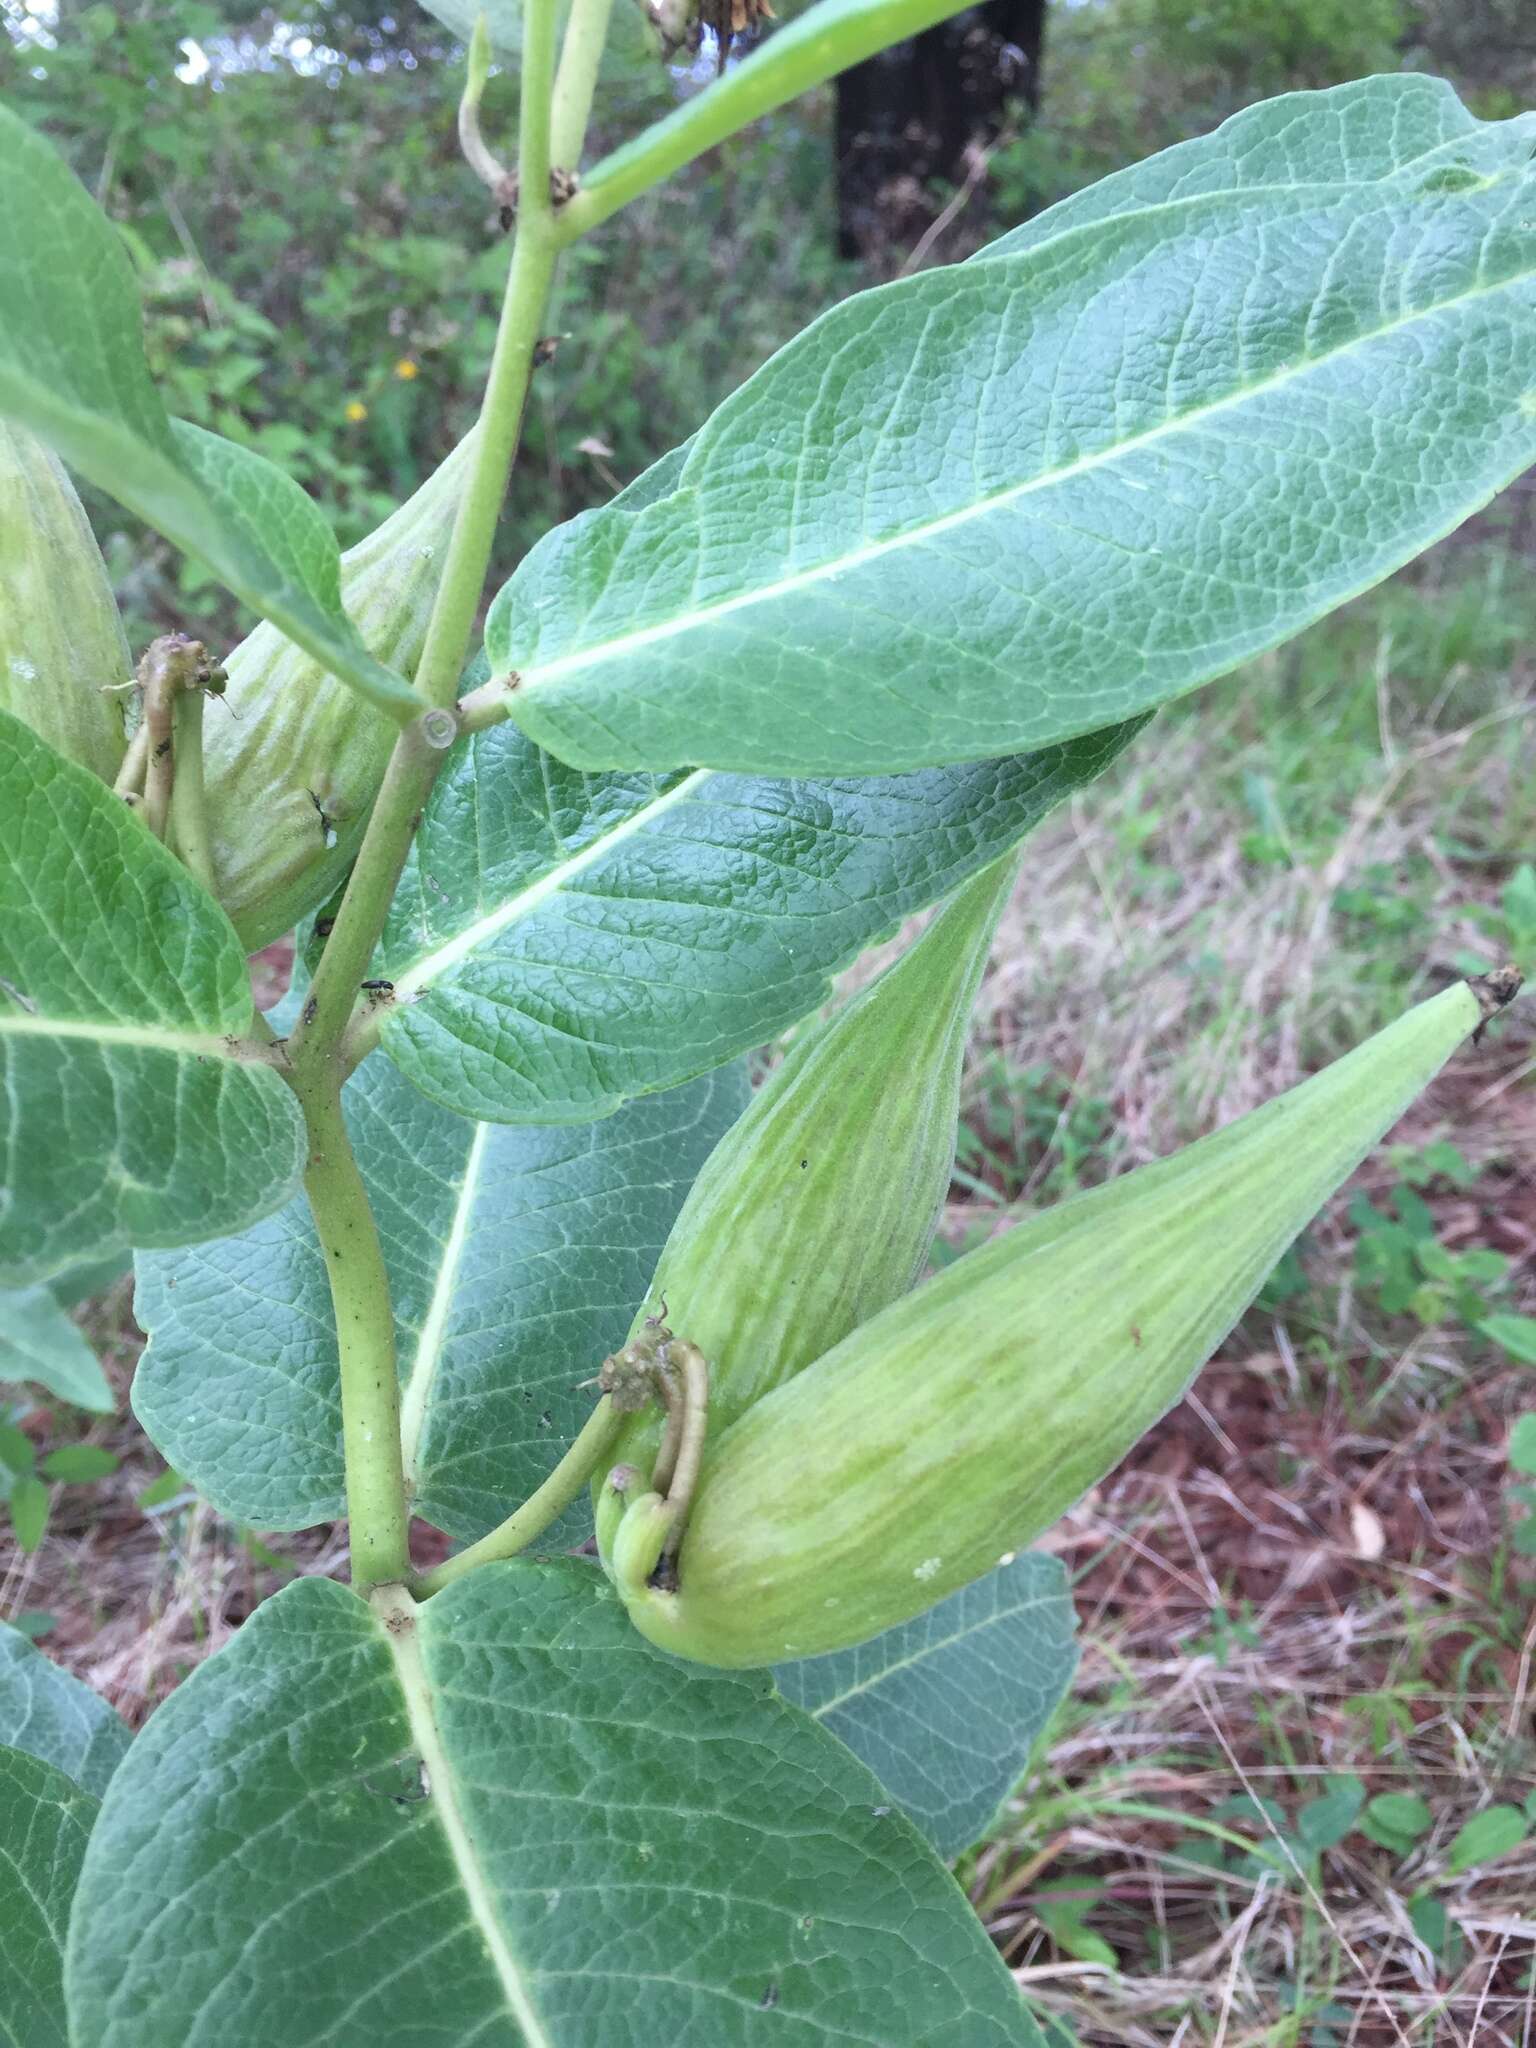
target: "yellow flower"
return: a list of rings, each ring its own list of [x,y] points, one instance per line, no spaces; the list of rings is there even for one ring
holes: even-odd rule
[[[403,358],[396,362],[394,369],[395,376],[402,381],[411,381],[419,376],[419,364],[408,358]]]
[[[344,417],[351,423],[358,423],[367,418],[367,407],[359,401],[353,400],[346,405]]]

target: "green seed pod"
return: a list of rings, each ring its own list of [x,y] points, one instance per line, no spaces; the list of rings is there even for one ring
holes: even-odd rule
[[[1046,1212],[958,1262],[864,1326],[710,1442],[677,1562],[674,1591],[654,1582],[672,1518],[655,1492],[634,1500],[613,1547],[612,1571],[638,1627],[660,1646],[710,1664],[744,1668],[846,1648],[915,1615],[1033,1540],[1105,1474],[1177,1399],[1253,1299],[1285,1249],[1473,1029],[1516,991],[1513,971],[1447,989],[1295,1089],[1181,1152]]]
[[[45,445],[10,421],[0,417],[0,707],[19,718],[50,746],[111,784],[125,755],[125,690],[134,669],[102,557],[83,508],[63,466]]]
[[[666,1321],[711,1361],[710,1428],[719,1430],[913,1286],[924,1266],[951,1175],[967,1027],[994,930],[1018,868],[1011,854],[970,879],[893,966],[793,1048],[708,1159],[672,1229],[629,1341],[640,1338],[648,1314],[666,1304]],[[634,1417],[613,1457],[649,1472],[661,1434],[661,1421],[653,1409]],[[624,1510],[621,1498],[605,1487],[598,1497],[598,1539],[604,1549]]]
[[[205,777],[218,895],[249,952],[284,934],[330,896],[353,861],[399,728],[265,621],[227,656],[224,703],[205,714]],[[419,660],[472,450],[470,435],[406,503],[341,559],[341,597],[370,654],[408,676]]]

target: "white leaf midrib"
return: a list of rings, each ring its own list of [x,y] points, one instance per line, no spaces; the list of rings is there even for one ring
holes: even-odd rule
[[[138,1024],[103,1024],[85,1020],[62,1020],[10,1012],[0,1013],[0,1037],[34,1037],[75,1040],[170,1052],[180,1057],[215,1057],[237,1064],[246,1064],[220,1036]]]
[[[423,1613],[401,1588],[377,1593],[373,1606],[401,1688],[414,1747],[427,1774],[428,1795],[463,1890],[469,1912],[484,1941],[514,2023],[520,2029],[525,2048],[558,2048],[534,2004],[526,1970],[511,1949],[491,1880],[485,1870],[461,1804],[458,1780],[437,1722],[431,1679],[426,1669],[420,1641]]]
[[[462,1260],[468,1243],[470,1224],[482,1177],[484,1158],[492,1127],[483,1121],[474,1125],[449,1228],[442,1245],[431,1301],[417,1336],[411,1367],[402,1389],[401,1416],[402,1460],[407,1483],[413,1493],[420,1479],[417,1467],[422,1432],[441,1361]]]
[[[418,957],[408,970],[395,978],[396,1002],[389,1015],[398,1016],[404,1003],[423,992],[437,979],[510,926],[566,887],[570,880],[689,796],[719,771],[704,769],[687,774],[671,789],[647,801],[609,831],[594,838],[577,853],[547,870],[541,877],[484,916],[469,923],[453,937]]]
[[[1372,347],[1398,333],[1453,312],[1456,308],[1529,283],[1536,270],[1527,268],[1491,284],[1481,283],[1380,325],[1199,407],[1186,410],[1102,449],[951,510],[921,524],[832,556],[822,563],[767,582],[710,605],[692,607],[665,620],[593,642],[544,662],[521,662],[510,652],[507,664],[518,673],[521,695],[600,663],[621,659],[762,604],[774,602],[848,575],[903,549],[920,547],[1041,492],[1070,482],[1186,432],[1199,432],[1211,418],[1262,399],[1352,353]],[[1019,261],[1035,252],[1021,252]]]

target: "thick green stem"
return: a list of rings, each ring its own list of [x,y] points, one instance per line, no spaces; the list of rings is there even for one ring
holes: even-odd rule
[[[422,699],[439,710],[453,703],[489,564],[496,526],[518,440],[556,254],[549,186],[550,99],[555,55],[555,11],[551,0],[539,0],[527,10],[519,161],[522,203],[498,336],[482,409],[474,458],[456,519],[415,682]],[[397,741],[339,913],[315,975],[309,1004],[291,1048],[295,1068],[303,1073],[334,1059],[400,877],[421,810],[445,755],[429,711]]]
[[[421,809],[457,728],[450,712],[491,555],[495,527],[517,443],[556,252],[549,184],[549,124],[555,53],[555,0],[531,0],[525,18],[520,162],[525,196],[472,466],[456,520],[415,683],[424,708],[398,739],[347,890],[289,1051],[289,1079],[304,1108],[311,1154],[304,1181],[331,1284],[340,1362],[347,1493],[354,1581],[360,1590],[404,1581],[409,1573],[408,1520],[400,1428],[400,1405],[389,1282],[366,1189],[350,1145],[339,1098],[344,1071],[340,1042],[389,908]]]
[[[177,692],[173,715],[175,776],[170,799],[170,837],[183,862],[209,893],[216,894],[214,866],[206,803],[203,746],[204,691],[197,687],[185,687]]]
[[[551,135],[551,156],[554,166],[573,172],[579,164],[614,0],[573,0],[553,93]]]
[[[310,1148],[304,1183],[326,1265],[334,1311],[339,1357],[348,1516],[354,1586],[363,1594],[374,1586],[405,1581],[409,1571],[408,1528],[399,1418],[399,1390],[388,1278],[366,1188],[352,1152],[336,1085],[323,1082],[300,1090]]]
[[[420,1598],[429,1597],[479,1565],[515,1556],[550,1526],[581,1492],[611,1451],[625,1420],[604,1397],[563,1458],[529,1499],[486,1537],[416,1578],[413,1589]]]

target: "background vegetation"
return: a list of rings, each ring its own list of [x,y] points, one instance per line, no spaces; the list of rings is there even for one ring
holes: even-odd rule
[[[1530,1021],[1519,1015],[1450,1073],[1284,1267],[1194,1395],[1050,1538],[1076,1577],[1085,1651],[1078,1684],[1001,1821],[960,1872],[1036,2003],[1096,2043],[1528,2043],[1536,2037],[1536,1754],[1530,1717],[1536,1570],[1536,1098]],[[1159,750],[1132,756],[1037,838],[978,1013],[959,1166],[941,1256],[1047,1201],[1155,1155],[1293,1081],[1451,974],[1511,956],[1536,969],[1536,762],[1529,743],[1536,619],[1532,495],[1521,487],[1421,564],[1288,648],[1162,718]],[[505,249],[453,142],[454,44],[408,1],[275,18],[181,0],[123,6],[0,0],[5,95],[56,136],[122,227],[142,278],[152,353],[176,409],[287,464],[355,540],[438,462],[472,416]],[[869,273],[837,259],[829,94],[723,149],[571,256],[501,539],[503,568],[547,525],[603,498],[688,433],[742,374]],[[1056,197],[1269,93],[1407,66],[1447,72],[1485,116],[1536,100],[1536,29],[1527,0],[1058,0],[1048,16],[1041,115],[1012,124],[968,194],[929,193],[931,232],[871,268],[947,260]],[[0,1548],[2,1605],[137,1721],[284,1576],[340,1567],[334,1531],[276,1540],[222,1523],[161,1467],[125,1413],[137,1338],[125,1281],[80,1310],[119,1397],[109,1419],[0,1388],[0,1491],[11,1489],[18,1540]],[[174,623],[226,641],[241,628],[226,600],[106,502],[93,502],[135,643]],[[641,85],[606,117],[615,137],[638,117]],[[658,76],[654,98],[694,86]]]

